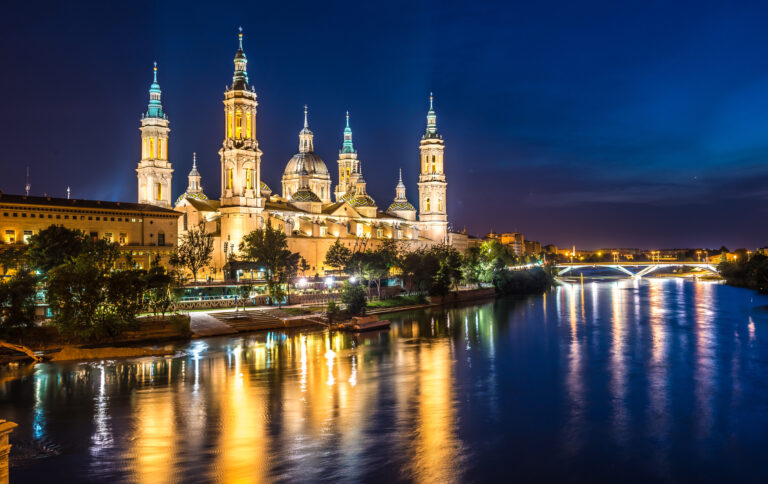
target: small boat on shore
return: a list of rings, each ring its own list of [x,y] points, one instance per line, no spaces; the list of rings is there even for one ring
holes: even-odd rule
[[[351,331],[358,332],[389,329],[391,322],[388,320],[380,320],[375,316],[368,316],[366,317],[354,317],[352,324],[347,328]]]

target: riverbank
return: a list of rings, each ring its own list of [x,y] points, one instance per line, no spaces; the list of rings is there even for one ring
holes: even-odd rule
[[[37,328],[36,341],[28,344],[29,348],[46,360],[56,362],[145,357],[159,357],[172,355],[173,351],[170,346],[164,348],[160,345],[182,342],[191,338],[203,338],[277,330],[326,328],[327,322],[324,312],[301,307],[281,308],[264,307],[255,309],[221,309],[204,312],[196,311],[184,316],[184,325],[172,318],[143,318],[137,327],[97,346],[92,343],[68,344],[61,341],[54,327]],[[375,315],[417,310],[461,303],[488,300],[496,297],[495,288],[480,288],[453,292],[443,296],[420,297],[412,296],[383,300],[365,312],[369,315]],[[16,355],[0,359],[0,364],[24,360],[23,356]],[[411,304],[421,299],[425,302]]]

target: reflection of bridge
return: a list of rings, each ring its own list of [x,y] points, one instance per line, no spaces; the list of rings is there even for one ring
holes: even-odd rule
[[[711,263],[691,262],[680,262],[676,261],[668,262],[606,262],[584,263],[560,263],[555,266],[559,269],[558,276],[562,276],[576,269],[597,269],[601,268],[614,269],[624,273],[634,278],[640,278],[660,268],[667,267],[692,267],[718,274],[717,270]],[[634,272],[629,269],[633,268]]]

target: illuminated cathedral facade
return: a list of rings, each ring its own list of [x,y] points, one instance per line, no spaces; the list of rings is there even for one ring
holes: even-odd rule
[[[420,143],[419,211],[408,201],[401,171],[392,202],[383,212],[368,193],[361,160],[354,145],[348,112],[337,163],[338,182],[334,189],[328,165],[314,152],[314,139],[305,105],[303,125],[298,137],[298,152],[287,161],[280,183],[280,193],[274,193],[261,177],[261,156],[257,133],[258,98],[247,73],[242,31],[234,61],[234,76],[224,95],[224,138],[220,150],[220,199],[206,197],[194,155],[186,191],[176,198],[173,208],[180,213],[179,236],[202,223],[214,238],[214,253],[210,275],[215,278],[231,257],[237,258],[240,242],[247,233],[269,224],[282,230],[288,237],[289,250],[300,253],[309,265],[311,274],[323,274],[327,268],[323,264],[327,249],[338,239],[350,248],[372,248],[385,239],[400,240],[411,249],[449,242],[446,205],[447,186],[444,168],[444,142],[437,129],[433,99],[430,94],[426,131]],[[138,202],[171,208],[171,182],[173,170],[168,157],[169,121],[162,108],[156,65],[148,110],[141,120],[142,158],[138,165]]]

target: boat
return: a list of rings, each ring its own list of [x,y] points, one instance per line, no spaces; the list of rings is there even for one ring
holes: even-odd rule
[[[351,326],[350,325],[350,330],[354,332],[361,332],[368,331],[389,329],[391,322],[388,320],[380,320],[375,316],[368,316],[366,317],[355,317]]]

